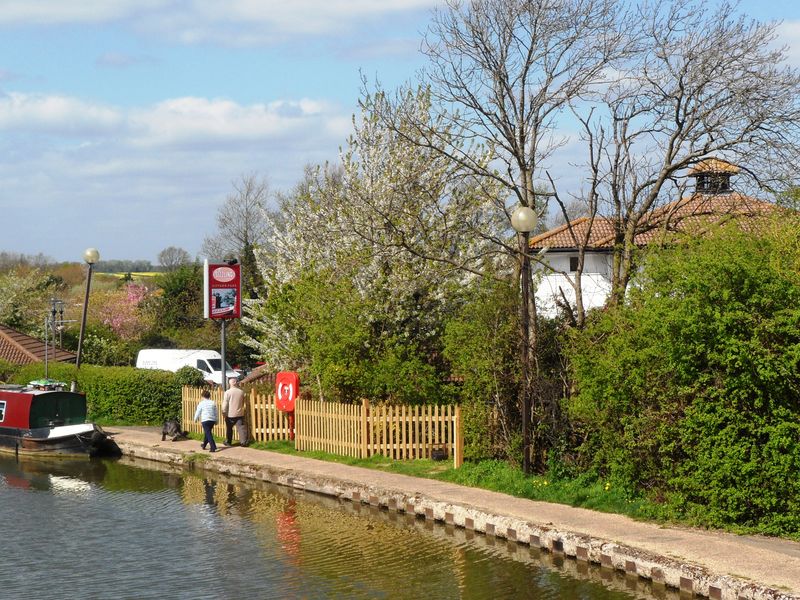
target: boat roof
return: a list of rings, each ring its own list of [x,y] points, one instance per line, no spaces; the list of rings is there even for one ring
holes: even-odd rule
[[[28,385],[20,384],[0,384],[0,391],[11,392],[16,392],[35,395],[57,392],[62,393],[74,393],[67,389],[67,384],[56,380],[46,379],[32,380]]]

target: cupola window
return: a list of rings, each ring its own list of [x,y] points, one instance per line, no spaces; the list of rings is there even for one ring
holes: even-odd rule
[[[732,192],[731,181],[731,176],[739,173],[739,168],[735,165],[723,160],[715,158],[701,160],[689,173],[689,177],[696,177],[696,192],[702,194],[726,194]]]

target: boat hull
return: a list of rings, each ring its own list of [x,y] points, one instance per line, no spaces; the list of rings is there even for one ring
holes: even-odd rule
[[[105,456],[119,456],[120,450],[113,439],[96,424],[89,423],[82,425],[72,425],[48,428],[24,429],[0,427],[0,452],[18,455],[44,456],[82,456],[86,457]]]

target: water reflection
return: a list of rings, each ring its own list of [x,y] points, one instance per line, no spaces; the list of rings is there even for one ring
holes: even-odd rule
[[[376,508],[266,484],[196,472],[185,472],[169,466],[125,457],[118,461],[20,461],[0,456],[0,518],[15,519],[19,561],[39,576],[32,579],[10,577],[3,585],[6,594],[60,598],[79,594],[86,598],[120,597],[297,598],[571,598],[598,600],[630,598],[677,600],[677,594],[615,572],[556,557],[518,544]],[[43,531],[42,521],[57,524]],[[59,581],[56,594],[50,582]]]
[[[85,459],[40,459],[24,457],[18,460],[10,455],[0,454],[0,473],[6,485],[21,489],[52,490],[55,482],[57,488],[59,484],[69,486],[70,482],[79,487],[83,487],[93,482],[100,483],[104,480],[106,469],[106,463],[101,461],[92,461]]]

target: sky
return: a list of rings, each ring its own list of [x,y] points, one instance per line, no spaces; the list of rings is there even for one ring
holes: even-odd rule
[[[289,191],[300,179],[305,165],[336,162],[351,130],[363,76],[389,89],[413,79],[425,61],[418,48],[438,0],[0,0],[0,251],[45,255],[57,261],[80,261],[85,247],[97,247],[103,259],[150,260],[155,266],[159,251],[175,245],[200,258],[203,239],[216,231],[215,215],[239,178],[253,174],[268,181],[273,191]],[[788,47],[789,62],[800,69],[800,3],[793,1],[747,1],[740,3],[741,11],[762,20],[781,20],[780,42]]]

